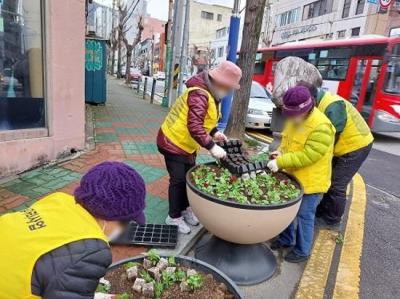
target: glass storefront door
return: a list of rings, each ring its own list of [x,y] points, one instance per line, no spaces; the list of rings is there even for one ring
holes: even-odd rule
[[[45,104],[43,85],[42,17],[42,0],[4,0],[0,2],[0,131],[21,129],[25,129],[45,127],[46,123]]]

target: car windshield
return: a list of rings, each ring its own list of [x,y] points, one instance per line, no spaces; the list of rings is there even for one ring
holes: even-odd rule
[[[258,83],[257,82],[253,82],[251,88],[251,93],[250,97],[253,98],[264,98],[268,99],[270,98],[267,93],[265,89]]]
[[[388,65],[385,80],[384,91],[388,93],[395,94],[400,94],[400,57],[393,57],[388,63]]]

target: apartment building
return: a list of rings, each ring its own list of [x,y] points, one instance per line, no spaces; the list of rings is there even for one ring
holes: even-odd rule
[[[301,1],[297,0],[276,0],[272,2],[271,11],[271,21],[268,27],[268,36],[270,37],[271,45],[277,45],[289,42],[306,40],[311,39],[336,39],[357,37],[363,35],[373,34],[388,35],[391,28],[400,22],[400,15],[398,9],[400,0],[393,0],[392,5],[389,9],[384,9],[377,4],[371,3],[367,0],[305,0]]]

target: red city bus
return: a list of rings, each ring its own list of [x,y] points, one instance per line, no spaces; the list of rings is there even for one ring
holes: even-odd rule
[[[288,56],[297,56],[315,65],[321,73],[324,80],[323,88],[339,95],[353,103],[362,114],[374,132],[400,132],[400,37],[365,37],[343,40],[295,42],[269,48],[260,49],[257,54],[254,79],[263,85],[273,83],[274,71],[275,66],[278,61]]]

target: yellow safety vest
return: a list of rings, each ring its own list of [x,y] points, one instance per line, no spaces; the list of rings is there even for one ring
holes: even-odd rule
[[[219,112],[214,98],[207,90],[197,87],[190,87],[178,98],[168,114],[164,122],[161,127],[163,133],[171,142],[181,149],[188,153],[193,153],[199,150],[202,147],[192,138],[187,125],[189,108],[187,102],[190,91],[200,90],[206,93],[208,97],[208,109],[203,126],[207,133],[210,133],[212,129],[217,126],[219,118]]]
[[[285,171],[298,179],[303,186],[305,194],[324,193],[328,190],[331,184],[331,180],[333,149],[333,139],[330,147],[323,157],[320,160],[313,164],[302,168],[290,169],[285,169]],[[323,124],[328,124],[332,129],[332,138],[333,138],[335,130],[329,119],[317,109],[314,109],[304,122],[301,127],[296,127],[287,123],[283,132],[282,133],[282,141],[279,150],[283,153],[293,153],[304,150],[304,146],[310,134],[319,126]]]
[[[85,209],[75,202],[74,197],[63,193],[54,193],[40,200],[27,209],[17,212],[4,215],[0,217],[0,238],[1,242],[0,251],[0,299],[26,299],[41,298],[31,294],[31,284],[32,272],[37,261],[41,256],[65,244],[84,239],[100,239],[108,242],[106,237],[94,217],[89,214]]]
[[[333,95],[331,92],[326,92],[318,105],[318,109],[324,113],[329,105],[335,102],[340,101],[344,101],[346,108],[347,118],[346,125],[344,129],[341,133],[337,142],[334,149],[334,156],[342,156],[348,153],[355,151],[368,145],[374,140],[373,136],[368,125],[365,121],[361,115],[351,103],[337,95]]]

